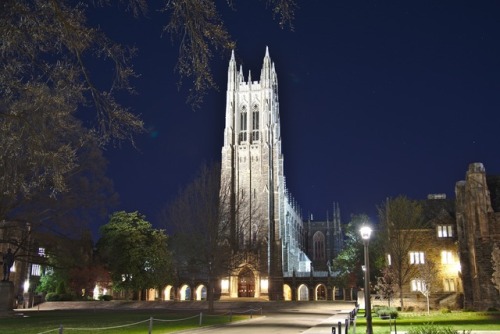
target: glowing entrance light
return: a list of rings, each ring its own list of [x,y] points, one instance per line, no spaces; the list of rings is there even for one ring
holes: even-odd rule
[[[221,282],[221,288],[222,292],[228,292],[229,288],[229,281],[226,277],[226,279],[222,279]]]
[[[261,281],[261,288],[262,292],[267,292],[268,288],[268,278],[262,278]]]
[[[93,290],[93,298],[94,300],[98,300],[99,298],[99,289],[98,285],[95,285],[94,289]]]
[[[24,281],[23,287],[24,293],[26,293],[30,290],[29,289],[30,284],[28,279]]]

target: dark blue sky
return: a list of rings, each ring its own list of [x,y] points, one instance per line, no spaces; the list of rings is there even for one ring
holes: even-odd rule
[[[265,9],[265,1],[236,1],[236,12],[228,11],[225,0],[219,3],[226,24],[237,44],[236,53],[238,65],[243,64],[245,76],[252,70],[254,81],[259,76],[266,45],[278,72],[282,137],[287,185],[301,207],[304,215],[311,213],[318,219],[324,218],[334,202],[339,202],[343,221],[347,222],[351,213],[367,213],[375,220],[376,207],[387,197],[403,194],[416,199],[423,199],[430,193],[444,193],[453,199],[455,183],[464,178],[469,162],[483,162],[488,173],[500,175],[500,1],[336,1],[304,0],[299,2],[293,32],[280,29],[271,12]],[[109,173],[122,199],[119,209],[142,212],[156,225],[159,211],[195,174],[202,162],[219,161],[223,139],[228,53],[214,60],[213,69],[220,90],[210,92],[201,109],[194,112],[185,102],[187,85],[178,92],[176,85],[178,78],[174,71],[177,49],[168,36],[159,36],[167,18],[153,11],[144,19],[134,19],[110,10],[113,17],[100,25],[114,40],[139,47],[134,69],[142,75],[134,83],[139,94],[123,100],[142,116],[150,133],[137,138],[138,151],[125,144],[121,149],[108,149]]]

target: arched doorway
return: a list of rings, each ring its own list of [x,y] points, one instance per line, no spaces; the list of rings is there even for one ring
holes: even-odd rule
[[[292,290],[288,284],[284,284],[283,289],[284,300],[287,301],[291,301],[292,299]]]
[[[309,290],[307,286],[303,284],[299,286],[298,291],[298,301],[308,301],[309,299]]]
[[[325,285],[324,284],[320,284],[316,287],[315,296],[316,294],[315,299],[316,301],[321,300],[327,300],[327,290]]]
[[[182,301],[186,301],[191,300],[191,290],[189,286],[187,285],[183,285],[180,290],[180,298],[178,298]]]
[[[196,290],[196,300],[206,300],[207,296],[207,290],[205,286],[200,284]]]
[[[168,284],[165,288],[164,293],[164,300],[174,300],[174,291],[173,286],[169,285]]]
[[[255,277],[252,271],[248,268],[244,268],[240,273],[238,276],[238,297],[254,297],[255,293]]]

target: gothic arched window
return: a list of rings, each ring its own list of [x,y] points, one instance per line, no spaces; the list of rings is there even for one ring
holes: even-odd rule
[[[326,256],[325,251],[325,237],[323,233],[319,231],[317,231],[313,236],[313,260],[325,260]]]
[[[252,114],[252,141],[256,141],[259,140],[259,108],[257,104],[256,103],[253,107]]]
[[[241,143],[242,142],[247,141],[247,112],[246,107],[244,104],[241,108],[240,119],[240,133],[239,138]]]

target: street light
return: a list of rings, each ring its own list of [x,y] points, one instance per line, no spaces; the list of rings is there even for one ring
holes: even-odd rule
[[[361,227],[360,232],[363,242],[364,246],[364,250],[365,272],[364,270],[365,278],[364,282],[365,296],[365,312],[367,328],[366,331],[367,334],[373,334],[372,323],[371,309],[370,290],[370,285],[369,281],[370,279],[369,256],[368,247],[372,229],[368,226],[365,225]]]

